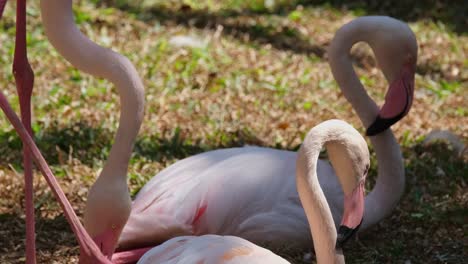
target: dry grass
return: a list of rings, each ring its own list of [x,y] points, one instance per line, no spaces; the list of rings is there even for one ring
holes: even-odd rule
[[[316,124],[329,118],[340,118],[363,130],[358,119],[339,91],[326,62],[326,48],[336,29],[365,10],[337,5],[340,1],[299,6],[278,1],[278,7],[262,8],[263,1],[231,1],[219,4],[208,1],[163,4],[145,1],[147,8],[128,7],[125,1],[107,1],[121,3],[122,10],[95,6],[88,1],[75,1],[75,12],[82,30],[95,41],[119,51],[129,57],[135,64],[145,82],[147,103],[145,119],[130,166],[129,180],[133,194],[158,171],[180,159],[206,150],[251,144],[287,149],[296,149],[307,131]],[[454,153],[448,144],[423,145],[421,141],[433,128],[450,130],[466,142],[468,137],[467,86],[468,75],[467,68],[468,37],[458,22],[454,24],[443,15],[422,16],[409,13],[404,16],[412,19],[410,25],[417,35],[420,48],[416,81],[416,99],[410,115],[393,127],[404,152],[407,175],[407,190],[399,206],[391,216],[350,245],[346,252],[349,263],[461,263],[468,256],[467,225],[467,158]],[[78,213],[82,212],[87,191],[107,155],[117,123],[119,105],[117,96],[111,84],[80,73],[71,67],[51,48],[44,36],[36,3],[31,2],[29,12],[29,56],[36,75],[34,98],[36,140]],[[24,223],[20,149],[21,144],[4,116],[0,114],[0,194],[0,263],[24,263]],[[41,176],[37,173],[35,190],[38,219],[38,255],[41,263],[74,263],[78,251],[75,242],[59,209]],[[0,82],[10,101],[18,109],[10,63],[13,48],[14,14],[10,5],[1,24]],[[360,45],[353,50],[358,72],[369,93],[381,103],[387,86],[366,45]],[[207,46],[200,48],[175,48],[170,43],[170,38],[177,35],[188,35],[202,40]],[[302,263],[302,252],[292,249],[277,250],[295,263]],[[376,177],[374,156],[371,177]],[[399,13],[390,9],[389,14]]]

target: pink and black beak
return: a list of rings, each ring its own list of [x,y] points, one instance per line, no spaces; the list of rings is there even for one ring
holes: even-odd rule
[[[374,122],[367,128],[366,133],[367,136],[374,136],[384,131],[404,117],[409,111],[412,105],[414,90],[414,82],[415,68],[413,63],[406,63],[403,67],[400,76],[391,83],[385,98],[385,102]]]
[[[344,202],[344,211],[342,221],[338,231],[336,243],[336,249],[342,248],[345,243],[358,231],[361,225],[363,219],[364,211],[364,179],[358,185],[349,195],[345,195]]]

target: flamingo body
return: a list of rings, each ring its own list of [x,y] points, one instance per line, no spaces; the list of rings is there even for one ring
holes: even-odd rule
[[[131,248],[157,244],[178,235],[201,235],[205,234],[236,235],[256,243],[280,246],[291,242],[295,246],[308,247],[311,243],[310,232],[306,216],[300,202],[296,187],[295,172],[296,152],[259,147],[243,147],[217,150],[202,153],[182,160],[167,168],[151,179],[141,190],[133,202],[131,214],[120,238],[120,248]],[[324,190],[329,204],[335,218],[335,224],[341,218],[343,194],[333,169],[328,162],[319,160],[318,165],[319,182]]]
[[[197,155],[194,161],[188,159],[180,162],[188,162],[189,167],[192,161],[200,164],[207,161],[207,165],[216,165],[211,167],[233,165],[248,158],[261,158],[274,153],[271,157],[258,164],[259,169],[276,170],[287,168],[282,162],[288,163],[288,158],[296,160],[291,177],[297,178],[297,186],[294,182],[300,196],[296,198],[303,204],[307,217],[306,224],[311,226],[318,263],[345,263],[341,248],[335,248],[335,240],[337,236],[329,205],[324,196],[317,177],[319,152],[324,145],[333,157],[331,161],[339,170],[338,178],[345,194],[344,202],[345,212],[350,209],[351,215],[356,216],[358,221],[362,221],[363,211],[354,210],[358,207],[348,205],[354,202],[363,206],[364,192],[359,186],[363,186],[369,164],[369,154],[365,140],[351,125],[339,120],[330,120],[322,123],[310,130],[298,154],[261,148],[238,148],[209,152],[219,155]],[[144,254],[137,263],[144,264],[162,263],[167,264],[219,264],[223,263],[236,264],[255,264],[260,263],[285,264],[289,262],[267,250],[239,237],[212,235],[202,236],[182,236],[171,239],[159,246],[155,247]],[[258,192],[249,192],[242,199],[260,198],[255,196]],[[258,179],[250,178],[249,184],[254,186],[259,183]],[[263,215],[267,211],[262,208],[257,208],[259,215]],[[215,164],[210,163],[206,156],[215,158]],[[197,212],[194,219],[198,221],[203,217]],[[268,190],[264,189],[267,193],[275,193],[275,189]],[[352,198],[349,194],[356,193],[358,199]],[[280,198],[289,193],[279,194]],[[209,204],[204,211],[208,212]],[[279,172],[289,173],[289,170]],[[146,193],[143,189],[142,196]],[[250,207],[246,210],[255,209]]]

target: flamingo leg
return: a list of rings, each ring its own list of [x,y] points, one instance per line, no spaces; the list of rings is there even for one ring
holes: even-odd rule
[[[3,13],[5,6],[7,2],[7,0],[0,0],[0,18],[2,18]]]
[[[16,81],[16,85],[19,98],[22,122],[28,132],[32,137],[31,116],[31,99],[34,82],[34,74],[28,60],[27,55],[26,32],[26,0],[17,0],[16,36],[13,69],[13,73]],[[23,156],[24,174],[25,188],[24,186],[25,196],[26,224],[26,263],[31,264],[36,264],[35,247],[35,221],[33,197],[33,177],[31,153],[23,145]]]
[[[101,252],[84,228],[66,197],[58,182],[34,141],[12,108],[2,91],[0,89],[0,107],[19,135],[24,145],[31,154],[36,165],[43,175],[63,210],[65,216],[77,238],[82,253],[88,255],[88,263],[109,264],[113,263],[103,256]]]

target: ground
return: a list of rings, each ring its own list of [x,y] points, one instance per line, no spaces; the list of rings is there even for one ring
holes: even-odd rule
[[[129,171],[129,182],[133,195],[161,169],[185,157],[208,150],[250,144],[293,150],[297,149],[307,131],[319,122],[332,118],[347,120],[363,133],[363,127],[335,83],[328,67],[326,49],[335,31],[343,24],[360,15],[385,13],[407,21],[417,36],[419,49],[414,106],[409,115],[392,128],[403,150],[407,181],[405,193],[398,206],[390,216],[368,232],[361,235],[344,250],[349,263],[462,263],[468,256],[468,232],[467,151],[460,154],[453,145],[442,142],[422,143],[427,134],[438,129],[450,131],[466,144],[468,136],[468,70],[467,5],[459,1],[382,1],[246,1],[242,0],[216,1],[95,1],[74,1],[75,16],[81,30],[96,42],[125,54],[136,66],[145,82],[147,104],[144,123],[138,138]],[[118,119],[119,99],[110,83],[79,72],[62,59],[46,40],[41,24],[37,1],[28,1],[28,41],[30,61],[37,76],[33,98],[35,139],[78,214],[82,214],[88,188],[101,168],[110,148]],[[21,143],[4,116],[0,114],[0,238],[0,263],[24,263],[24,226],[21,155]],[[78,251],[76,241],[40,173],[35,174],[35,205],[37,216],[37,242],[39,263],[76,263]],[[14,34],[14,2],[10,1],[0,27],[0,85],[17,111],[18,105],[11,68]],[[380,104],[383,100],[387,85],[366,45],[357,45],[352,52],[356,70],[371,96]],[[274,250],[294,263],[302,263],[305,252],[285,248]],[[178,47],[174,42],[174,36],[186,36],[196,40],[196,47]],[[373,153],[368,187],[370,191],[376,175],[377,161]]]

